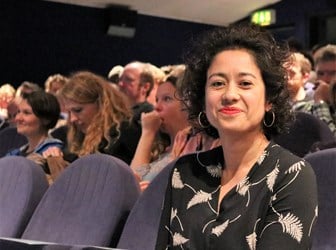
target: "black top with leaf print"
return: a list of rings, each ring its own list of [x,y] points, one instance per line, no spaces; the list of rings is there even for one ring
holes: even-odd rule
[[[317,218],[317,190],[315,176],[310,164],[271,141],[268,146],[245,178],[240,183],[227,193],[220,205],[219,211],[217,211],[222,167],[224,163],[223,155],[221,147],[205,152],[184,156],[175,163],[166,193],[157,242],[156,249],[208,249],[240,249],[273,249],[309,249],[311,246],[313,227]]]

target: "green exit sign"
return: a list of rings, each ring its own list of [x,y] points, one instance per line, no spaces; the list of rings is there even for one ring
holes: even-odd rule
[[[252,12],[251,18],[251,22],[257,24],[257,25],[266,26],[272,24],[274,24],[276,21],[276,14],[274,9],[267,9],[263,10],[260,10],[253,13]]]

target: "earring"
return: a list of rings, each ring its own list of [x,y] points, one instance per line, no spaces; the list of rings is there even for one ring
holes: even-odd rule
[[[202,111],[201,111],[198,116],[198,121],[199,125],[203,128],[208,128],[210,125],[206,117],[204,112]]]
[[[266,112],[265,116],[263,120],[263,123],[265,127],[269,128],[273,126],[275,121],[275,115],[274,111],[270,111],[272,112]],[[270,124],[267,124],[265,120],[265,118],[268,113],[271,113],[272,115],[272,120]]]

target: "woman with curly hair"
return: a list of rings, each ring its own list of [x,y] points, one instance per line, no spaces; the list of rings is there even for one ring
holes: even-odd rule
[[[112,155],[119,158],[129,164],[133,157],[141,132],[132,122],[132,113],[129,107],[127,100],[123,94],[114,88],[102,77],[90,72],[83,71],[74,73],[63,87],[58,94],[63,102],[68,113],[68,121],[67,142],[68,150],[64,157],[67,160],[72,161],[78,157],[98,152]],[[59,152],[50,151],[51,156],[59,155]]]
[[[288,58],[287,50],[280,47],[268,32],[259,27],[251,25],[231,25],[225,28],[219,28],[208,32],[194,43],[186,57],[185,62],[187,67],[181,90],[181,95],[188,109],[190,121],[196,126],[210,134],[219,136],[221,146],[209,151],[183,156],[173,163],[171,177],[168,183],[157,241],[156,249],[284,249],[307,249],[311,246],[312,228],[315,223],[317,212],[317,194],[315,176],[309,164],[273,142],[272,136],[284,130],[291,119],[289,97],[286,86],[286,70],[282,67]]]

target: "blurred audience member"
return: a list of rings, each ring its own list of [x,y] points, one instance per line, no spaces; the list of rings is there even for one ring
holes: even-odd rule
[[[208,150],[218,145],[213,138],[201,133],[194,135],[191,127],[188,121],[188,114],[185,109],[177,90],[179,84],[184,72],[184,65],[178,65],[175,68],[163,83],[159,84],[156,94],[156,102],[154,111],[147,113],[143,113],[141,117],[142,132],[137,149],[131,164],[131,167],[139,179],[143,191],[162,169],[167,166],[169,162],[183,155],[201,150]]]
[[[108,80],[112,83],[117,86],[120,78],[122,74],[124,67],[120,65],[117,65],[113,67],[108,74]]]
[[[52,94],[56,95],[59,89],[61,89],[65,84],[68,80],[67,77],[64,76],[60,74],[53,74],[55,75],[50,75],[45,82],[44,87],[45,85],[45,91]]]
[[[22,96],[23,94],[27,94],[31,93],[35,91],[39,91],[44,90],[37,84],[32,82],[26,81],[25,81],[17,88],[16,95],[17,96]]]
[[[121,76],[118,84],[122,92],[126,94],[133,111],[133,119],[140,125],[140,119],[141,113],[145,112],[149,112],[153,110],[153,105],[148,102],[147,99],[153,87],[154,83],[154,77],[149,65],[145,63],[137,61],[135,61],[126,65]]]
[[[148,65],[152,73],[154,80],[153,87],[149,94],[147,98],[147,101],[154,106],[156,103],[156,94],[158,87],[164,80],[166,76],[166,75],[161,69],[156,66],[152,64],[148,63]]]
[[[11,84],[7,83],[0,86],[0,119],[4,121],[7,119],[8,115],[7,108],[9,103],[14,99],[16,90],[15,89]]]
[[[110,87],[108,81],[102,77],[90,72],[82,71],[84,72],[77,72],[70,76],[69,80],[59,92],[60,97],[63,101],[68,114],[67,150],[65,152],[64,159],[68,161],[73,161],[78,157],[98,152],[112,155],[119,158],[127,163],[131,163],[140,135],[141,131],[131,123],[132,114],[124,95],[117,90]],[[56,156],[62,156],[62,152],[58,150],[54,151],[50,149]]]
[[[59,103],[54,95],[41,91],[35,91],[29,94],[23,94],[18,104],[18,112],[15,118],[18,133],[23,135],[28,139],[28,143],[19,148],[10,151],[7,155],[14,155],[27,157],[35,162],[42,167],[47,174],[50,174],[50,170],[48,166],[46,158],[43,156],[46,150],[51,147],[56,147],[62,150],[63,144],[60,140],[53,138],[48,135],[48,130],[55,126],[59,116],[60,110]]]
[[[302,54],[297,52],[291,54],[289,63],[286,67],[288,72],[288,84],[287,86],[290,94],[290,98],[293,106],[293,110],[300,111],[300,106],[304,105],[308,101],[312,99],[307,95],[305,91],[304,86],[306,82],[309,78],[311,70],[311,65],[308,59]]]
[[[326,46],[319,48],[314,54],[316,77],[314,96],[314,100],[306,103],[305,105],[301,107],[300,111],[311,113],[323,121],[327,123],[332,132],[336,135],[336,122],[335,103],[334,98],[336,90],[335,84],[336,76],[336,45],[326,45]]]
[[[22,98],[20,96],[16,96],[15,98],[10,101],[7,107],[7,122],[10,127],[14,127],[16,126],[15,119],[17,112],[18,114],[19,108],[19,104]]]
[[[45,82],[45,91],[54,95],[57,97],[59,102],[61,111],[60,116],[57,123],[55,127],[48,132],[51,133],[56,129],[67,124],[67,114],[65,110],[64,105],[61,99],[61,98],[58,97],[58,93],[61,88],[67,83],[68,79],[68,78],[60,74],[53,74],[55,75],[50,75]]]

